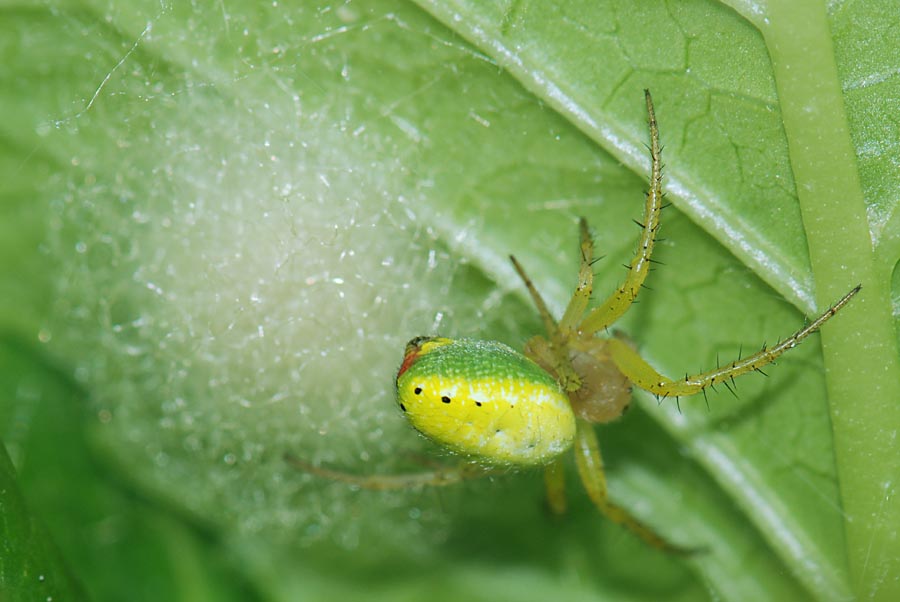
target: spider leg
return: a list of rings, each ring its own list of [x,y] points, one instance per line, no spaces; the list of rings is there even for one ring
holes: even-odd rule
[[[537,308],[546,328],[550,343],[540,337],[535,337],[530,340],[525,351],[526,355],[545,369],[551,369],[566,390],[577,390],[581,385],[581,381],[573,369],[566,350],[567,346],[566,338],[555,322],[540,294],[518,261],[511,254],[510,258],[518,274],[525,284]]]
[[[701,392],[707,387],[721,383],[725,384],[736,377],[751,371],[758,371],[798,344],[805,338],[817,330],[838,311],[861,289],[858,285],[812,322],[783,341],[770,348],[764,347],[757,353],[703,373],[674,380],[660,374],[653,368],[633,349],[621,340],[611,339],[607,342],[610,355],[617,367],[632,383],[658,396],[685,396]]]
[[[564,514],[566,510],[565,483],[564,467],[561,459],[558,459],[546,466],[544,473],[544,479],[547,495],[547,503],[551,511],[555,514],[559,515]]]
[[[581,218],[579,222],[581,259],[578,279],[578,283],[558,327],[564,336],[574,330],[588,306],[593,289],[593,242],[585,219]]]
[[[575,449],[577,470],[588,494],[595,506],[609,519],[624,526],[653,547],[667,551],[682,554],[689,554],[699,550],[682,547],[669,542],[659,535],[649,526],[640,521],[623,508],[614,504],[608,500],[606,479],[598,442],[592,424],[579,418],[576,432]]]
[[[565,391],[576,391],[582,386],[582,380],[575,371],[566,352],[566,347],[554,345],[542,337],[536,336],[528,340],[523,351],[526,356],[555,377]]]
[[[285,461],[298,470],[326,479],[343,483],[364,489],[381,491],[407,489],[425,486],[435,487],[452,485],[466,480],[479,478],[498,472],[473,464],[464,464],[454,467],[448,467],[417,473],[386,475],[359,475],[322,468],[306,462],[287,452],[284,456]]]
[[[588,314],[580,326],[580,331],[587,335],[603,330],[624,314],[634,301],[649,271],[651,264],[651,257],[659,225],[660,212],[662,207],[661,166],[661,153],[658,129],[650,91],[645,90],[650,132],[651,169],[650,186],[646,198],[644,220],[642,224],[642,231],[637,252],[629,265],[629,271],[623,284],[607,299]]]
[[[520,277],[523,281],[535,305],[544,324],[546,332],[552,339],[558,331],[556,322],[539,292],[525,272],[523,267],[512,254],[509,257],[515,269]]]

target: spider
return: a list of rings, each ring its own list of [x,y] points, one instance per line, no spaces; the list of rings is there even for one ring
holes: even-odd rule
[[[601,453],[593,425],[617,420],[628,407],[634,385],[661,398],[693,395],[719,383],[727,386],[736,376],[760,370],[815,331],[843,307],[862,288],[858,285],[813,321],[773,347],[700,374],[673,380],[656,372],[623,337],[597,337],[626,312],[634,301],[649,271],[663,203],[659,135],[651,95],[645,89],[650,135],[651,175],[639,245],[623,284],[599,306],[587,310],[593,287],[593,242],[583,217],[579,222],[581,259],[577,286],[560,321],[555,320],[530,278],[515,257],[509,256],[538,310],[547,335],[530,338],[522,354],[501,343],[430,336],[416,337],[408,343],[396,379],[398,406],[414,427],[428,438],[472,460],[461,465],[412,474],[360,476],[324,469],[286,453],[286,460],[305,472],[369,489],[397,489],[426,485],[439,487],[513,467],[543,466],[548,504],[555,513],[565,512],[562,454],[574,448],[576,468],[588,496],[600,512],[656,548],[684,554],[697,550],[672,544],[609,498]]]

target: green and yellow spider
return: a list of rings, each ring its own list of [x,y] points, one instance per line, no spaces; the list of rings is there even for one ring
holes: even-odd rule
[[[687,396],[754,370],[758,371],[822,326],[861,289],[858,285],[815,320],[775,346],[713,370],[675,380],[659,374],[624,339],[596,337],[622,316],[635,300],[649,270],[662,207],[661,167],[659,137],[651,96],[645,91],[650,133],[651,176],[639,246],[623,284],[600,305],[588,311],[593,283],[593,244],[585,219],[580,220],[581,262],[577,286],[560,321],[556,321],[517,259],[509,257],[536,305],[547,334],[533,337],[525,344],[524,355],[498,342],[422,336],[409,341],[396,380],[398,406],[416,429],[430,439],[472,460],[457,467],[403,475],[356,476],[311,465],[289,454],[287,460],[305,472],[371,489],[397,489],[425,485],[446,485],[493,472],[496,468],[543,466],[550,509],[560,513],[565,510],[562,456],[574,447],[577,472],[592,502],[605,516],[624,526],[655,547],[677,552],[691,551],[670,543],[624,509],[610,501],[599,447],[593,424],[610,422],[621,416],[630,403],[633,385],[664,398]]]

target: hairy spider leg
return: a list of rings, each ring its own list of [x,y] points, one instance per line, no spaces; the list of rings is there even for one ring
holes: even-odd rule
[[[581,259],[578,278],[578,283],[561,320],[558,327],[562,336],[566,338],[575,331],[589,303],[593,288],[593,241],[586,220],[582,217],[579,221]]]
[[[657,127],[651,95],[645,90],[651,135],[651,183],[645,206],[645,219],[638,251],[631,263],[626,281],[611,297],[581,320],[588,306],[593,288],[593,243],[585,218],[579,220],[581,258],[578,282],[561,321],[557,324],[533,283],[514,256],[509,257],[530,294],[546,328],[549,342],[540,337],[535,337],[526,344],[526,354],[544,368],[554,373],[569,393],[580,388],[581,380],[574,371],[568,353],[571,336],[589,336],[612,323],[630,307],[648,272],[662,204],[660,150]],[[605,472],[596,435],[591,422],[578,418],[576,430],[575,449],[577,470],[589,497],[600,512],[611,520],[624,526],[652,546],[675,553],[690,553],[696,551],[671,544],[624,509],[608,500]],[[544,477],[548,504],[553,512],[562,513],[565,509],[564,475],[560,459],[545,467]]]
[[[637,252],[629,265],[628,273],[624,282],[610,297],[589,312],[578,328],[583,335],[590,335],[606,328],[612,324],[627,311],[636,298],[641,287],[650,269],[651,257],[659,226],[660,213],[662,208],[662,197],[661,150],[659,142],[659,133],[652,100],[649,90],[645,90],[645,94],[650,132],[651,171],[650,186],[646,196],[644,222]]]
[[[382,491],[408,489],[427,486],[433,487],[448,486],[467,480],[480,478],[500,472],[476,464],[466,463],[451,467],[445,467],[429,471],[404,474],[380,475],[358,475],[322,468],[306,462],[289,453],[285,453],[284,458],[289,464],[302,471],[327,479],[344,483],[364,489]]]
[[[523,281],[533,300],[544,323],[550,343],[538,336],[531,339],[526,346],[526,355],[556,377],[565,391],[573,391],[579,389],[581,385],[581,380],[572,366],[567,351],[567,341],[565,336],[550,313],[543,299],[521,265],[513,255],[509,256],[518,274]]]
[[[691,395],[700,392],[707,387],[728,381],[738,376],[754,370],[758,371],[817,330],[846,304],[861,288],[860,284],[846,294],[812,322],[783,341],[770,348],[764,347],[754,355],[734,361],[729,364],[706,372],[676,380],[661,375],[642,358],[629,345],[618,339],[612,339],[608,342],[611,358],[619,369],[632,383],[660,397],[675,397]]]

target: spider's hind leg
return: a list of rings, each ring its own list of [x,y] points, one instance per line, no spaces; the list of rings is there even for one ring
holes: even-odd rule
[[[435,487],[452,485],[466,480],[484,477],[496,471],[473,464],[463,464],[453,467],[442,467],[427,471],[412,473],[385,475],[359,475],[323,468],[309,463],[288,452],[284,454],[285,461],[298,470],[326,479],[343,483],[364,489],[382,491],[408,489],[426,486]]]
[[[592,423],[579,419],[576,432],[575,451],[577,471],[592,502],[607,518],[625,527],[653,547],[676,554],[690,554],[701,552],[702,549],[679,546],[668,541],[650,527],[633,516],[625,509],[609,501],[604,468],[596,435]]]
[[[544,479],[547,497],[547,504],[552,513],[560,516],[566,512],[565,479],[563,461],[558,459],[545,467],[544,472]]]

